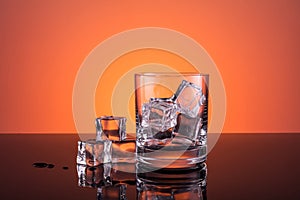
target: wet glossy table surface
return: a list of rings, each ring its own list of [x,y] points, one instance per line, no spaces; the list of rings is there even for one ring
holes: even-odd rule
[[[300,168],[299,156],[300,148],[300,134],[222,134],[214,149],[209,153],[207,162],[207,185],[206,198],[211,200],[218,199],[300,199],[300,186],[299,188]],[[78,135],[65,134],[43,135],[30,135],[16,134],[10,135],[0,134],[1,178],[1,199],[97,199],[97,189],[88,187],[79,187],[76,165],[77,143],[79,139]],[[128,187],[126,193],[126,199],[136,199],[139,195],[134,181]],[[48,168],[38,168],[31,165],[36,162],[43,162],[55,165]],[[110,194],[110,199],[119,199],[118,195]],[[130,177],[134,180],[135,174]],[[172,199],[170,198],[160,198],[163,199]]]

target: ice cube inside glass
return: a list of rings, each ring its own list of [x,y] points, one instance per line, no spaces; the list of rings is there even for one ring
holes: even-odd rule
[[[201,87],[193,83],[183,80],[179,86],[177,90],[172,99],[173,101],[177,102],[180,106],[180,112],[192,118],[193,118],[197,117],[200,113],[200,107],[205,103],[206,99],[205,95],[203,94],[202,89]]]
[[[178,108],[177,104],[171,101],[165,100],[153,100],[148,103],[144,103],[142,109],[142,126],[144,127],[148,127],[153,128],[161,132],[167,131],[169,129],[175,127],[175,126],[177,122],[177,114]]]

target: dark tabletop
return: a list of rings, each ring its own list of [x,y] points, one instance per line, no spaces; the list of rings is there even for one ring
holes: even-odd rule
[[[299,185],[300,175],[299,155],[300,145],[300,134],[289,134],[222,134],[216,145],[210,153],[206,162],[207,166],[207,174],[204,198],[211,200],[218,199],[300,199],[300,189]],[[1,182],[1,199],[97,199],[97,187],[90,187],[80,186],[77,171],[76,159],[78,135],[74,134],[55,134],[51,135],[41,134],[0,134]],[[127,177],[126,195],[121,198],[125,199],[135,199],[139,196],[136,181],[136,174],[126,174],[121,176]],[[104,193],[108,191],[103,190],[103,199],[119,199],[118,195],[114,195],[115,192],[120,193],[120,184],[114,181],[115,187],[110,187],[109,194]],[[32,165],[37,162],[43,162],[50,165],[41,169]]]

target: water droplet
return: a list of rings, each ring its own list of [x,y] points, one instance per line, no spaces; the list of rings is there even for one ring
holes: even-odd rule
[[[48,166],[46,167],[50,168],[54,168],[56,166],[53,164],[48,164]]]
[[[32,164],[34,166],[32,167],[41,168],[45,168],[49,165],[46,163],[41,162],[37,162]]]

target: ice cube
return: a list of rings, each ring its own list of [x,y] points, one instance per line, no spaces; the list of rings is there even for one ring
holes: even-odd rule
[[[96,139],[99,140],[104,140],[108,138],[110,140],[112,140],[121,141],[126,139],[126,119],[125,117],[107,116],[101,116],[95,120],[96,128]]]
[[[171,101],[153,100],[152,100],[148,103],[144,103],[142,107],[142,123],[141,123],[143,128],[147,128],[156,129],[158,133],[159,132],[164,132],[171,128],[175,127],[175,126],[177,122],[177,116],[178,108],[177,104]]]
[[[203,94],[202,89],[201,87],[193,83],[183,80],[178,88],[176,92],[171,99],[179,104],[179,108],[181,113],[188,115],[188,116],[193,118],[199,115],[200,110],[200,106],[204,104],[206,102],[206,98]]]
[[[86,143],[83,141],[78,141],[78,147],[77,160],[77,164],[80,164],[85,165],[86,163]]]
[[[104,141],[104,150],[102,155],[103,157],[103,163],[108,163],[112,161],[112,142],[108,140]]]
[[[179,113],[177,120],[177,124],[174,131],[179,136],[185,137],[189,138],[194,141],[198,141],[200,140],[201,130],[203,123],[203,119],[200,117],[196,117],[192,118],[187,115],[181,113],[180,115]]]
[[[90,166],[96,166],[102,163],[106,163],[111,162],[112,152],[112,141],[108,140],[97,141],[93,139],[86,141],[86,164]]]

